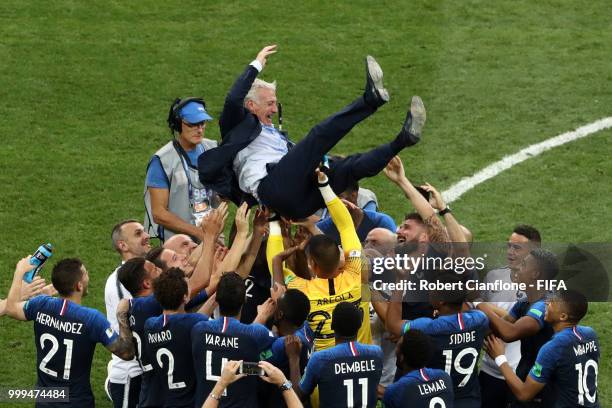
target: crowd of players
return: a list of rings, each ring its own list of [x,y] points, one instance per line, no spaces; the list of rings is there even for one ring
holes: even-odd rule
[[[29,285],[22,278],[31,268],[28,257],[18,261],[7,299],[0,300],[0,314],[34,322],[38,387],[68,387],[70,407],[94,407],[90,378],[95,345],[101,342],[112,354],[105,389],[115,407],[274,407],[278,406],[349,407],[598,407],[597,379],[600,348],[594,329],[579,324],[589,305],[583,294],[571,290],[549,293],[533,283],[556,276],[559,268],[555,255],[541,247],[540,233],[532,226],[518,225],[507,241],[507,264],[480,277],[487,282],[521,282],[528,288],[523,292],[439,290],[416,294],[402,290],[376,291],[370,284],[374,278],[371,266],[377,258],[397,255],[458,258],[470,256],[471,232],[459,223],[439,192],[432,185],[414,186],[407,177],[399,156],[393,157],[384,168],[385,177],[403,193],[416,212],[408,213],[397,227],[393,218],[379,211],[376,195],[353,180],[337,195],[332,177],[334,167],[324,163],[311,175],[317,193],[326,210],[299,220],[289,220],[261,208],[250,210],[245,202],[237,208],[229,246],[224,237],[229,205],[225,202],[198,215],[198,223],[180,222],[188,234],[167,234],[161,246],[152,248],[146,228],[134,219],[120,222],[111,230],[112,243],[122,262],[108,278],[105,287],[106,315],[80,304],[88,289],[88,271],[79,258],[63,259],[54,265],[49,286],[39,276]],[[452,285],[469,276],[446,270],[398,270],[390,268],[382,274],[391,282],[426,278]],[[169,223],[174,215],[154,216],[161,199],[165,209],[174,192],[152,193],[149,205],[156,221]],[[375,85],[376,93],[356,102],[371,115],[368,98],[381,105],[389,98]],[[408,129],[382,150],[398,151],[412,143]],[[205,126],[188,123],[189,115],[172,126],[200,130]],[[412,119],[417,118],[422,102],[413,98]],[[265,57],[251,68],[253,79],[265,64]],[[256,185],[250,192],[256,196],[264,191]],[[352,160],[339,159],[345,166],[356,166]],[[203,117],[197,110],[184,114]],[[260,118],[263,125],[269,112]]]

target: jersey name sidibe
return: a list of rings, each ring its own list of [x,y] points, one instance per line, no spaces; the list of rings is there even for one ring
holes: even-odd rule
[[[72,322],[62,321],[54,317],[44,313],[38,311],[36,318],[36,322],[43,325],[48,326],[67,333],[82,334],[81,330],[83,326],[83,323]]]
[[[451,334],[449,337],[449,345],[458,345],[464,343],[472,342],[476,341],[476,335],[475,331],[469,331],[471,332],[459,333]]]

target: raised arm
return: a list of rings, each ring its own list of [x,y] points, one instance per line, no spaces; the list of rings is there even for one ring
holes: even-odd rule
[[[386,330],[391,334],[398,337],[402,335],[402,330],[406,320],[402,320],[402,293],[399,291],[394,291],[391,300],[388,304],[386,318],[384,322]]]
[[[259,252],[267,227],[267,218],[263,210],[257,208],[253,222],[253,231],[247,248],[240,261],[240,263],[236,271],[244,279],[248,277]]]
[[[275,257],[284,252],[284,245],[281,227],[279,221],[270,221],[269,225],[270,227],[270,231],[267,242],[266,251],[266,257],[268,264],[269,270],[272,275],[273,279],[279,283],[286,284],[288,280],[295,278],[295,273],[288,268],[285,267],[285,262],[284,262],[291,253],[295,252],[295,250],[285,256],[283,256],[276,260],[277,264],[276,269],[275,268],[274,263]],[[278,282],[277,277],[274,270],[279,270],[278,265],[279,261],[281,266],[280,269],[283,275],[282,279]]]
[[[428,183],[420,187],[431,193],[431,199],[430,203],[439,213],[443,213],[442,217],[443,217],[449,237],[449,238],[453,245],[453,255],[466,257],[470,255],[469,242],[460,223],[456,219],[446,204],[442,195],[436,188]]]
[[[263,48],[258,54],[255,60],[247,66],[245,70],[236,80],[226,97],[223,109],[219,121],[222,138],[233,128],[240,123],[248,112],[244,106],[244,100],[252,85],[256,77],[266,64],[268,56],[276,52],[276,45],[271,45]]]
[[[340,200],[330,186],[327,175],[317,169],[317,174],[319,185],[319,189],[330,214],[330,216],[336,227],[339,233],[343,250],[347,252],[354,250],[361,250],[361,245],[350,214],[344,203]]]
[[[112,343],[106,346],[109,351],[124,360],[132,360],[135,355],[135,350],[134,343],[128,321],[129,301],[126,299],[122,299],[117,306],[117,319],[119,327],[119,337]]]
[[[222,203],[218,208],[210,212],[201,224],[203,239],[201,251],[199,251],[199,258],[194,269],[194,271],[189,280],[189,289],[190,297],[194,296],[204,287],[209,284],[210,278],[212,273],[216,241],[219,235],[223,230],[227,214],[227,203]]]
[[[410,201],[417,212],[420,215],[428,229],[429,243],[435,243],[450,242],[446,230],[436,215],[433,208],[430,204],[413,185],[406,176],[402,162],[399,156],[395,156],[384,169],[384,173],[388,179],[398,186]]]
[[[249,220],[250,211],[246,202],[237,209],[235,217],[235,223],[237,232],[230,249],[224,259],[220,267],[221,272],[235,271],[238,267],[242,256],[245,250],[249,231]]]
[[[23,321],[27,320],[25,315],[24,308],[25,302],[21,300],[21,288],[23,281],[23,276],[33,267],[29,263],[31,256],[24,257],[17,264],[14,272],[13,279],[6,302],[6,314],[14,319]]]

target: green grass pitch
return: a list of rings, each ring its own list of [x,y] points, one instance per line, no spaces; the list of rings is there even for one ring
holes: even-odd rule
[[[408,176],[416,182],[427,181],[443,189],[494,161],[521,148],[609,115],[612,104],[612,32],[609,28],[609,4],[605,1],[409,1],[296,2],[282,1],[75,1],[42,2],[6,0],[0,2],[0,182],[2,189],[0,204],[0,296],[5,297],[16,261],[48,240],[56,246],[55,260],[68,256],[80,256],[91,273],[90,294],[84,304],[104,310],[103,291],[105,279],[119,261],[110,244],[110,229],[117,220],[143,217],[142,190],[146,164],[152,153],[170,138],[165,122],[168,106],[175,96],[204,95],[212,115],[218,118],[228,86],[264,44],[278,43],[280,51],[271,57],[262,78],[279,81],[278,96],[284,107],[285,125],[293,140],[299,140],[312,125],[360,95],[364,80],[363,57],[372,53],[382,65],[392,101],[358,127],[337,146],[334,152],[346,154],[366,150],[391,139],[401,126],[411,94],[421,95],[429,112],[423,143],[402,153]],[[553,150],[517,166],[467,193],[452,206],[459,220],[473,230],[477,241],[504,241],[516,222],[536,225],[548,242],[612,242],[612,164],[610,156],[611,129]],[[31,325],[0,318],[0,385],[28,387],[35,382],[35,354]],[[612,310],[608,304],[593,304],[586,322],[597,329],[603,350],[599,371],[599,390],[603,407],[612,402],[612,364],[609,358]],[[380,175],[362,184],[377,191],[382,209],[398,219],[410,209],[402,196]],[[92,383],[99,407],[110,407],[102,391],[109,354],[98,346],[92,370]],[[220,137],[216,121],[207,128],[208,137]]]

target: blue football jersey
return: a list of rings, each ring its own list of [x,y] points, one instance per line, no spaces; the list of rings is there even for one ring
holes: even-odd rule
[[[597,337],[593,329],[585,326],[576,326],[559,331],[540,350],[537,356],[536,361],[529,374],[532,379],[538,382],[547,384],[547,388],[544,394],[544,406],[559,408],[582,406],[587,407],[600,407],[597,392],[598,365],[600,354],[600,349]]]
[[[346,343],[342,343],[331,348],[316,352],[312,354],[300,383],[301,390],[307,395],[311,395],[315,387],[319,386],[319,405],[326,408],[333,407],[375,407],[377,400],[377,388],[382,373],[383,359],[383,353],[379,346],[361,344],[353,341]]]
[[[130,299],[129,320],[130,327],[134,338],[136,342],[136,357],[143,371],[141,379],[141,390],[139,403],[139,407],[153,407],[162,406],[164,402],[163,384],[162,382],[165,378],[155,374],[153,367],[153,361],[150,355],[147,345],[143,340],[145,337],[144,329],[145,323],[149,318],[161,315],[163,311],[161,306],[157,301],[153,295]]]
[[[70,406],[77,407],[89,407],[94,406],[94,397],[91,389],[90,376],[91,367],[96,343],[101,343],[106,346],[112,344],[118,337],[103,314],[96,310],[82,306],[65,299],[41,295],[30,299],[24,306],[25,319],[34,321],[34,329],[37,354],[37,385],[43,387],[69,387]]]
[[[453,383],[451,377],[444,371],[439,369],[424,368],[412,371],[402,376],[399,380],[387,387],[384,396],[384,403],[387,408],[400,408],[404,407],[419,408],[428,408],[432,407],[443,408],[449,408],[453,407],[454,396],[453,391]]]
[[[524,316],[528,316],[536,320],[540,327],[540,331],[533,336],[521,339],[521,358],[517,367],[516,373],[519,378],[524,381],[535,361],[541,347],[552,338],[554,332],[551,325],[544,321],[546,306],[545,301],[542,300],[531,303],[525,298],[523,298],[515,303],[515,304],[509,312],[510,316],[517,320]]]
[[[145,343],[153,363],[153,368],[163,379],[162,384],[165,395],[165,406],[178,407],[194,407],[194,394],[196,386],[195,375],[191,350],[191,330],[197,323],[208,320],[207,316],[196,313],[167,314],[149,318],[145,323]]]
[[[260,324],[244,324],[233,318],[221,317],[214,320],[198,323],[191,332],[191,344],[194,360],[195,373],[197,378],[197,386],[195,402],[197,406],[201,406],[218,381],[225,362],[231,360],[242,360],[246,362],[260,362],[261,354],[265,354],[275,339],[273,334],[264,326]],[[257,407],[257,376],[248,376],[229,385],[224,392],[220,407]]]
[[[472,310],[456,314],[440,316],[434,319],[426,318],[421,318],[411,321],[406,321],[403,332],[412,329],[421,330],[432,338],[438,348],[428,366],[445,370],[453,380],[453,388],[455,401],[462,400],[480,402],[480,391],[477,364],[484,339],[489,327],[489,320],[483,312],[476,310]]]

